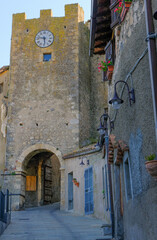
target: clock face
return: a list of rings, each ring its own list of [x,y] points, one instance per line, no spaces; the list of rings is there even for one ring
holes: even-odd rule
[[[42,48],[45,48],[49,46],[53,43],[54,37],[54,36],[50,31],[46,30],[41,30],[43,31],[38,32],[35,38],[35,42],[37,45],[38,46]]]

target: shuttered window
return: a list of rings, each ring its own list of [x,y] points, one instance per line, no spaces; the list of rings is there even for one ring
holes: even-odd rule
[[[119,14],[116,10],[116,13],[115,10],[119,5],[119,1],[117,0],[110,0],[110,5],[111,3],[110,7],[111,11],[111,28],[113,28],[119,24],[120,22],[120,12]]]
[[[112,61],[113,65],[115,61],[115,43],[114,39],[110,41],[109,42],[106,46],[105,49],[105,55],[106,61],[110,61],[108,60]]]
[[[26,176],[26,191],[36,191],[36,176]]]

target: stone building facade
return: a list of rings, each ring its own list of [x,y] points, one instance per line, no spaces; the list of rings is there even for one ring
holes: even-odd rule
[[[6,128],[7,122],[8,106],[7,108],[8,102],[8,93],[9,75],[9,66],[3,66],[5,67],[1,68],[0,75],[0,104],[1,108],[0,113],[0,124],[1,128],[0,133],[0,153],[1,151],[0,158],[0,169],[4,169],[5,167],[5,162],[6,144]],[[3,186],[1,185],[0,185],[1,187]]]
[[[157,187],[155,179],[150,175],[146,169],[145,160],[146,156],[157,153],[156,138],[156,124],[154,120],[152,93],[147,44],[145,40],[147,35],[146,30],[145,1],[134,0],[129,4],[131,5],[126,11],[125,0],[123,3],[125,10],[125,17],[122,11],[117,19],[115,17],[117,13],[114,7],[118,6],[118,1],[110,1],[110,7],[107,8],[111,10],[111,20],[110,24],[112,32],[111,40],[114,47],[114,54],[110,51],[114,64],[114,69],[112,77],[108,82],[108,101],[112,99],[114,94],[115,84],[118,80],[127,82],[129,89],[134,88],[135,94],[135,103],[129,104],[127,87],[121,82],[116,84],[117,94],[124,102],[119,110],[114,110],[109,103],[109,116],[114,122],[114,129],[110,135],[109,150],[109,154],[105,161],[111,165],[112,185],[113,213],[112,226],[115,239],[125,239],[129,240],[138,239],[152,239],[156,238],[157,232],[157,218],[156,214],[157,208]],[[154,14],[157,9],[157,4],[155,0],[150,1],[152,5],[152,13]],[[157,31],[157,22],[152,16],[155,34]],[[103,25],[102,33],[106,39],[105,28]],[[96,32],[94,41],[98,44],[98,37]],[[103,46],[106,47],[105,52],[108,61],[108,53],[106,45]],[[100,24],[95,26],[97,32],[98,26],[101,33]],[[108,1],[102,1],[104,4],[104,10]],[[100,16],[97,11],[98,20],[99,22]],[[100,14],[104,12],[101,9]],[[94,49],[96,54],[97,48]]]
[[[104,203],[102,181],[102,170],[103,160],[98,150],[93,145],[86,147],[96,141],[97,135],[96,128],[99,123],[99,116],[103,107],[107,105],[107,89],[105,84],[101,80],[101,76],[96,75],[97,62],[102,58],[97,56],[94,60],[89,58],[89,31],[88,24],[84,24],[84,13],[82,8],[77,4],[65,5],[65,17],[52,17],[52,10],[40,10],[40,18],[36,19],[26,19],[25,13],[13,14],[11,49],[10,64],[9,69],[0,74],[0,85],[4,80],[5,75],[8,89],[1,97],[1,106],[5,94],[7,97],[7,127],[6,136],[1,134],[1,139],[0,146],[4,154],[0,156],[1,182],[3,188],[8,188],[14,194],[12,198],[12,205],[13,209],[18,209],[56,202],[60,201],[61,209],[72,210],[78,214],[85,214],[85,185],[84,174],[87,168],[92,168],[92,178],[94,188],[92,190],[94,204],[94,208],[90,213],[98,217],[105,218],[108,222],[109,216],[104,214]],[[43,35],[45,31],[49,31],[50,41],[53,33],[53,43],[46,47],[42,46],[47,42],[41,34],[41,30]],[[82,151],[84,156],[89,159],[89,164],[81,167],[80,162]],[[73,172],[73,178],[77,178],[79,182],[79,187],[74,187],[71,176]],[[69,208],[69,200],[72,196],[73,206]],[[35,42],[36,37],[40,42]],[[96,198],[99,194],[100,198]]]
[[[149,53],[143,54],[147,48],[146,35],[147,37],[145,22],[145,10],[143,1],[133,1],[124,21],[121,26],[121,34],[116,38],[117,50],[114,74],[113,73],[112,84],[109,88],[109,99],[112,98],[114,83],[119,80],[124,80],[129,72],[133,69],[138,59],[143,55],[143,57],[132,74],[133,84],[135,91],[135,103],[130,108],[128,100],[128,96],[126,88],[123,95],[125,102],[117,113],[115,120],[115,128],[114,133],[117,138],[121,139],[127,143],[129,147],[128,168],[130,173],[128,177],[126,174],[126,162],[124,161],[120,167],[114,166],[114,171],[121,171],[121,176],[125,173],[123,187],[123,203],[124,213],[123,217],[116,215],[120,208],[115,205],[117,236],[124,231],[124,239],[154,239],[157,233],[157,226],[156,222],[157,218],[154,213],[157,209],[157,193],[156,195],[157,187],[156,182],[148,173],[145,166],[146,156],[155,153],[157,148],[156,144],[153,106],[151,84],[149,67],[148,54]],[[131,190],[131,195],[127,191],[127,180]],[[128,78],[127,82],[131,88],[131,78]],[[117,91],[121,92],[121,85],[117,86]],[[153,13],[157,9],[157,5],[152,8]],[[114,117],[114,113],[112,109],[110,109],[111,116]],[[118,223],[119,221],[123,221],[123,228]],[[151,2],[155,4],[155,0]],[[115,202],[117,200],[115,196]]]

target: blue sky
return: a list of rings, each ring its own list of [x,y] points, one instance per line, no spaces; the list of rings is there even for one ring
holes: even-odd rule
[[[25,12],[28,20],[29,19],[34,18],[38,18],[40,14],[40,10],[43,9],[52,9],[53,15],[55,17],[64,16],[64,5],[67,4],[75,3],[79,3],[81,7],[83,7],[85,14],[85,21],[87,21],[90,17],[91,0],[9,0],[5,2],[5,1],[0,0],[1,4],[0,23],[0,31],[1,29],[0,38],[0,68],[5,65],[9,65],[10,57],[11,32],[12,22],[12,14]]]

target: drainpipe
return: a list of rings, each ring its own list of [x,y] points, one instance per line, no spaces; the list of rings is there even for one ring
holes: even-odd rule
[[[113,196],[112,192],[113,194],[112,187],[112,183],[111,168],[111,164],[110,166],[108,158],[109,152],[109,143],[108,128],[105,132],[105,143],[107,158],[108,175],[109,185],[109,190],[110,200],[111,216],[112,232],[112,238],[114,238],[115,233],[114,218],[114,213],[113,200]]]
[[[152,95],[154,114],[155,126],[156,144],[156,155],[157,153],[157,59],[156,44],[156,40],[157,34],[155,34],[154,29],[153,19],[152,12],[152,7],[151,0],[144,0],[145,6],[145,18],[147,35],[148,51],[149,57],[149,61],[150,75],[151,81]]]

